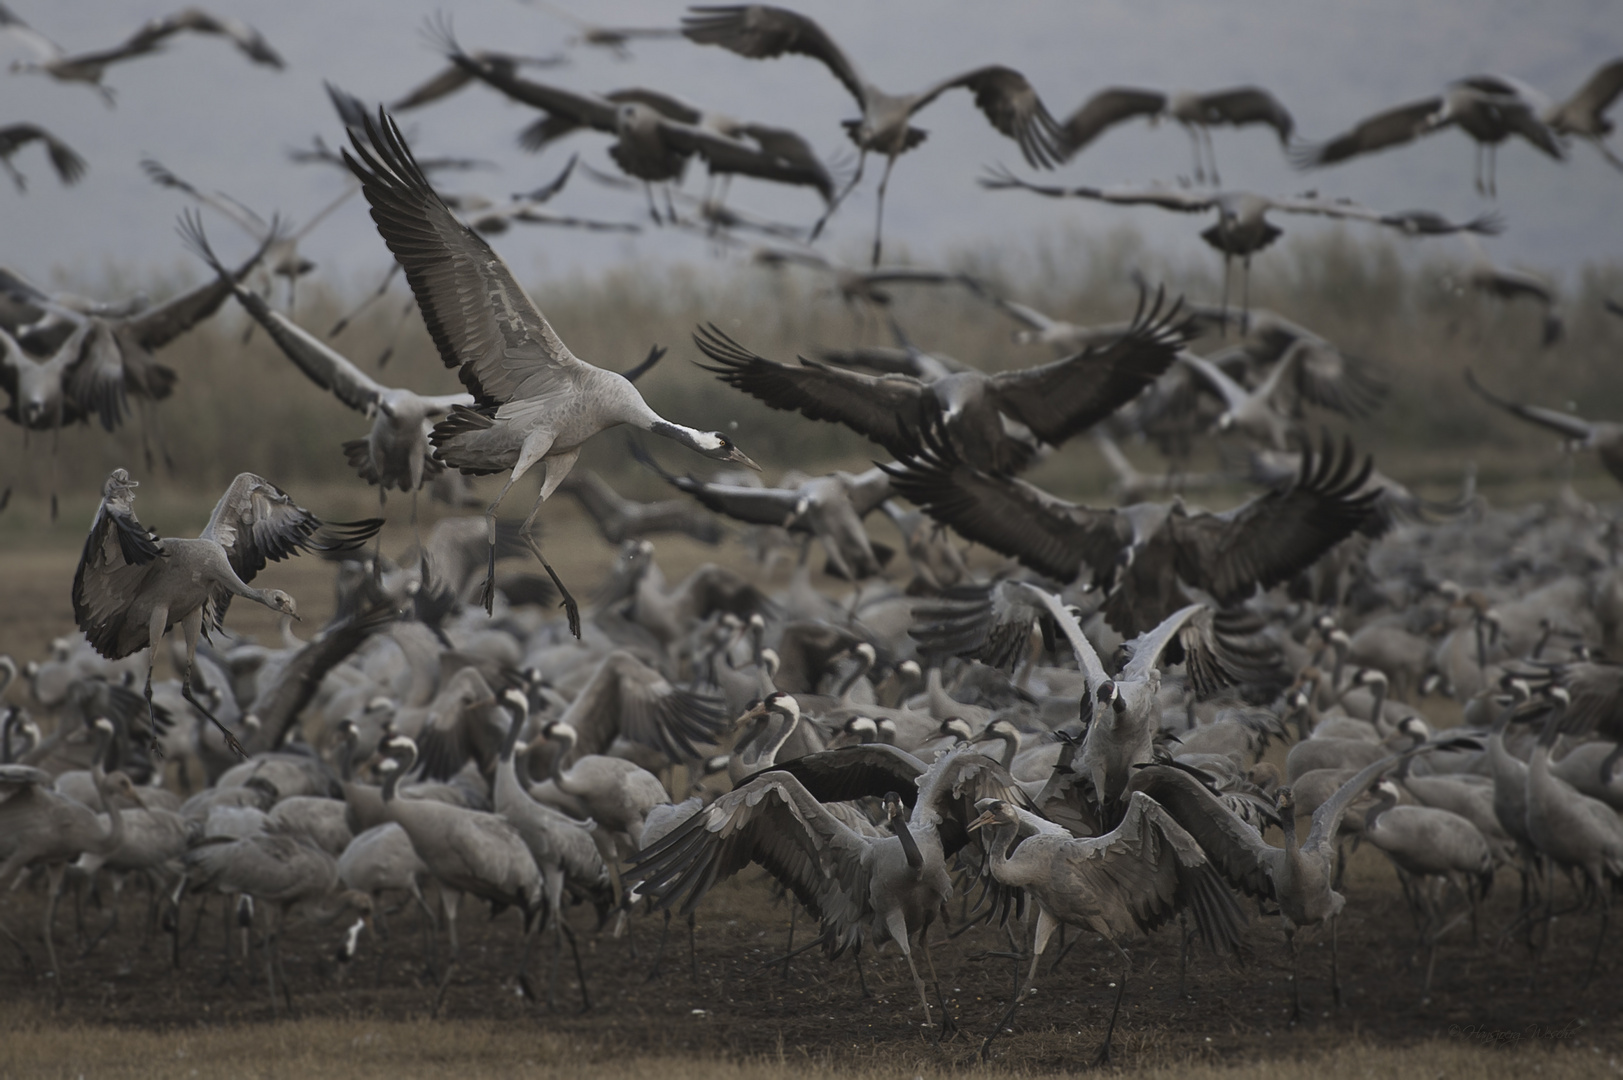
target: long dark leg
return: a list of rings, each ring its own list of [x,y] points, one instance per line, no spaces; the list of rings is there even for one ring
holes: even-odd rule
[[[866,999],[872,996],[866,986],[865,975],[861,958],[860,952],[854,949],[852,952],[854,964],[856,968],[859,980],[859,985],[862,999]]]
[[[1339,1009],[1343,1003],[1342,989],[1339,978],[1339,967],[1337,935],[1338,916],[1332,916],[1329,922],[1331,942],[1331,971],[1333,1000],[1335,1007]]]
[[[1124,967],[1104,1041],[1094,1060],[1095,1067],[1108,1063],[1111,1059],[1110,1052],[1114,1029],[1119,1015],[1120,1007],[1131,972],[1131,960],[1129,954],[1118,946],[1124,961]]]
[[[798,906],[792,896],[788,900],[790,911],[790,918],[787,942],[781,976],[783,981],[788,981],[792,957],[794,950],[794,939]]]
[[[1586,990],[1590,985],[1596,973],[1603,943],[1608,929],[1610,910],[1610,898],[1607,892],[1608,885],[1602,884],[1598,890],[1601,908],[1601,924],[1596,940],[1590,963],[1583,985]]]
[[[829,219],[860,181],[862,179],[867,150],[861,150],[859,154],[856,170],[844,189],[830,203],[811,231],[808,239],[813,242],[817,240]]]
[[[1301,1020],[1300,959],[1300,953],[1294,930],[1287,930],[1287,942],[1291,954],[1292,974],[1291,980],[1292,996],[1290,1021],[1293,1025]]]
[[[1221,335],[1226,337],[1228,326],[1228,303],[1229,299],[1232,265],[1232,256],[1225,251],[1224,256],[1224,267],[1222,293],[1220,307],[1220,317]]]
[[[1242,336],[1249,332],[1249,280],[1251,260],[1251,255],[1247,254],[1242,258],[1242,309],[1240,323],[1240,332]]]
[[[481,595],[481,601],[488,615],[493,613],[494,582],[496,555],[496,532],[497,510],[516,481],[517,476],[510,476],[494,501],[486,511],[488,550],[487,576]]]
[[[896,159],[894,155],[887,157],[886,166],[877,193],[878,204],[876,218],[876,228],[871,261],[873,267],[877,268],[880,264],[882,251],[882,230],[884,211],[884,203],[890,175]]]
[[[181,690],[183,698],[215,725],[222,735],[229,749],[241,758],[247,759],[247,753],[231,731],[207,708],[195,696],[190,686],[192,671],[190,664],[181,681]],[[148,703],[151,704],[149,682],[148,687]],[[156,739],[156,726],[154,725],[152,738]]]
[[[697,983],[699,976],[696,953],[696,915],[690,912],[686,918],[690,948],[690,973],[693,981]]]
[[[1209,128],[1202,127],[1201,132],[1209,167],[1208,174],[1212,185],[1220,186],[1221,182],[1215,158],[1215,150]]]
[[[539,547],[526,530],[522,535],[525,544],[540,562],[560,593],[570,631],[577,640],[581,638],[581,625],[578,603],[568,590],[555,570],[546,560]],[[491,578],[489,582],[493,583],[494,563],[494,546],[491,550],[492,559],[490,568]],[[487,588],[494,587],[487,582]],[[487,597],[487,613],[489,603]]]
[[[659,970],[667,940],[672,916],[668,908],[663,911],[663,926],[656,952],[656,956],[645,981],[652,981],[659,976]]]
[[[940,1029],[940,1035],[943,1039],[958,1031],[956,1023],[950,1015],[927,941],[929,927],[927,925],[920,933],[920,947],[924,954],[926,963],[942,1014]]]
[[[60,864],[51,867],[48,874],[48,884],[49,894],[44,914],[43,931],[46,948],[49,971],[52,977],[56,1004],[60,1006],[63,999],[62,985],[64,980],[57,958],[54,942],[54,919],[65,877],[66,866]]]
[[[559,919],[570,945],[581,992],[582,1004],[581,1013],[590,1012],[591,1006],[586,978],[578,947],[577,935],[565,920]]]

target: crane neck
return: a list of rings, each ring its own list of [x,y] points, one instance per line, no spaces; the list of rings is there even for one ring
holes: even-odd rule
[[[500,751],[499,760],[504,764],[509,763],[513,760],[519,736],[528,717],[528,709],[509,708],[511,716],[510,724]]]
[[[98,762],[93,771],[97,793],[103,812],[108,816],[108,827],[105,836],[99,839],[91,850],[92,854],[102,855],[109,854],[118,849],[123,843],[125,830],[122,810],[113,806],[107,792],[109,779]]]
[[[1375,828],[1381,816],[1397,804],[1397,796],[1392,790],[1386,790],[1381,792],[1379,799],[1365,814],[1365,831]]]
[[[583,794],[569,779],[564,767],[564,759],[571,754],[576,743],[574,738],[564,737],[557,740],[559,745],[554,754],[551,762],[550,777],[559,790],[572,795]]]
[[[383,802],[387,804],[396,798],[398,786],[404,767],[398,767],[388,770],[382,788],[381,794]]]
[[[783,724],[779,733],[766,749],[758,756],[756,764],[757,769],[770,768],[776,764],[776,757],[790,739],[799,726],[801,719],[800,714],[790,714]]]
[[[901,844],[909,868],[916,872],[922,870],[924,863],[924,857],[910,829],[906,818],[898,814],[893,820],[893,829]]]

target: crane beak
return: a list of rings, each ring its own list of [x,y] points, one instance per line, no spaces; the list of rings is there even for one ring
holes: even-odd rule
[[[762,468],[740,449],[734,446],[728,454],[725,460],[739,463],[757,472],[763,472]]]
[[[996,820],[993,814],[989,811],[983,813],[968,825],[968,831],[972,832],[986,826],[994,824]]]

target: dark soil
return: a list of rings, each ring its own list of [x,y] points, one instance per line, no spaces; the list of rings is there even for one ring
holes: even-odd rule
[[[794,959],[788,974],[761,966],[785,951],[790,914],[756,870],[714,890],[697,919],[697,978],[690,967],[683,920],[674,918],[660,974],[649,978],[663,919],[637,914],[622,937],[580,935],[592,1006],[581,1013],[578,986],[566,951],[556,1009],[524,999],[515,978],[521,941],[516,911],[490,921],[481,908],[464,902],[461,924],[463,955],[443,998],[440,1018],[499,1018],[642,1052],[809,1057],[816,1061],[970,1063],[1013,992],[1016,966],[1007,932],[981,925],[948,942],[935,927],[932,952],[957,1033],[932,1047],[904,960],[893,946],[862,957],[870,997],[863,996],[851,957],[830,963],[816,950]],[[1384,859],[1367,850],[1355,857],[1338,934],[1344,1007],[1331,1004],[1329,939],[1318,932],[1303,935],[1303,1021],[1290,1023],[1290,962],[1277,919],[1253,917],[1243,963],[1195,950],[1180,992],[1180,934],[1174,926],[1132,946],[1133,968],[1115,1038],[1115,1061],[1125,1066],[1309,1054],[1354,1039],[1396,1045],[1434,1038],[1545,1037],[1613,1048],[1623,1045],[1623,963],[1609,942],[1592,984],[1582,985],[1599,922],[1598,911],[1558,918],[1549,945],[1533,957],[1521,936],[1498,945],[1519,904],[1516,876],[1504,871],[1484,913],[1481,945],[1472,945],[1468,921],[1456,926],[1439,948],[1431,1003],[1419,1000],[1424,963],[1408,909]],[[196,939],[173,971],[164,934],[143,938],[144,892],[126,888],[121,929],[81,957],[72,899],[65,899],[58,920],[58,948],[64,966],[59,1021],[154,1027],[230,1024],[271,1018],[260,951],[223,977],[221,901],[213,900]],[[388,938],[363,937],[358,959],[342,969],[333,959],[343,928],[300,926],[289,931],[284,952],[297,1015],[409,1019],[429,1017],[436,985],[425,969],[422,916],[412,907],[388,916]],[[1063,1067],[1091,1062],[1110,1012],[1121,959],[1108,944],[1089,933],[1051,974],[1058,941],[1050,945],[1038,986],[993,1051],[993,1060],[1014,1067]],[[0,941],[0,1009],[50,999],[52,981],[25,968],[17,951]],[[26,944],[35,970],[45,966],[37,929],[44,899],[37,883],[2,899],[0,920]],[[537,939],[531,972],[543,995],[552,953],[550,933]],[[106,918],[92,903],[82,913],[88,935]],[[188,898],[182,934],[193,931],[197,901]],[[806,944],[814,927],[802,913],[796,942]],[[589,915],[577,908],[571,922],[585,930]]]

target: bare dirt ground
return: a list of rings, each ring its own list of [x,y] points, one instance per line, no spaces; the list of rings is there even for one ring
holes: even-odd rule
[[[681,919],[675,919],[659,974],[650,978],[662,920],[637,914],[622,937],[582,935],[591,1009],[581,1012],[578,986],[566,956],[555,1010],[523,999],[514,980],[521,931],[516,911],[491,920],[464,904],[462,961],[452,977],[437,1021],[428,1021],[435,988],[425,969],[421,916],[411,909],[393,914],[387,940],[364,938],[359,959],[343,969],[332,960],[340,930],[305,926],[291,932],[285,949],[297,1020],[336,1022],[402,1022],[454,1033],[460,1025],[486,1022],[566,1039],[593,1058],[623,1053],[707,1060],[813,1061],[844,1072],[879,1066],[936,1071],[975,1068],[977,1051],[1013,989],[1010,937],[994,927],[976,927],[950,942],[933,933],[942,992],[960,1031],[935,1047],[928,1036],[904,961],[893,948],[863,958],[870,997],[862,996],[854,961],[804,954],[785,973],[761,965],[784,952],[790,915],[756,871],[715,890],[698,915],[695,970],[690,967]],[[1623,966],[1610,946],[1591,986],[1580,985],[1599,920],[1591,915],[1558,919],[1551,944],[1534,961],[1520,941],[1495,945],[1518,905],[1514,877],[1506,874],[1485,910],[1483,945],[1473,945],[1463,924],[1441,945],[1431,1004],[1420,1003],[1421,961],[1408,911],[1384,858],[1366,849],[1354,858],[1338,939],[1345,1005],[1332,1006],[1328,942],[1317,936],[1303,950],[1304,1021],[1289,1023],[1289,957],[1274,919],[1253,919],[1243,964],[1195,951],[1180,993],[1178,933],[1168,929],[1132,947],[1134,966],[1116,1036],[1116,1064],[1132,1071],[1181,1063],[1235,1064],[1308,1058],[1341,1045],[1407,1049],[1434,1041],[1514,1055],[1522,1068],[1559,1061],[1609,1074],[1623,1051]],[[63,1003],[51,1009],[52,982],[27,970],[15,949],[0,950],[0,1013],[31,1032],[60,1031],[65,1054],[82,1032],[252,1029],[273,1018],[259,951],[227,972],[218,899],[176,971],[169,966],[166,937],[144,932],[145,895],[126,889],[121,929],[81,956],[73,904],[65,901],[58,924]],[[997,1065],[1022,1072],[1068,1070],[1089,1064],[1109,1015],[1120,964],[1113,949],[1090,933],[1051,974],[1052,946],[1036,993],[993,1051]],[[23,888],[0,903],[0,917],[41,968],[39,888]],[[538,940],[531,970],[543,988],[551,956],[550,937]],[[83,916],[89,934],[102,924],[104,913],[87,904]],[[193,932],[196,901],[188,901],[181,933]],[[585,930],[588,916],[576,910],[571,921]],[[799,919],[800,943],[811,927]]]

